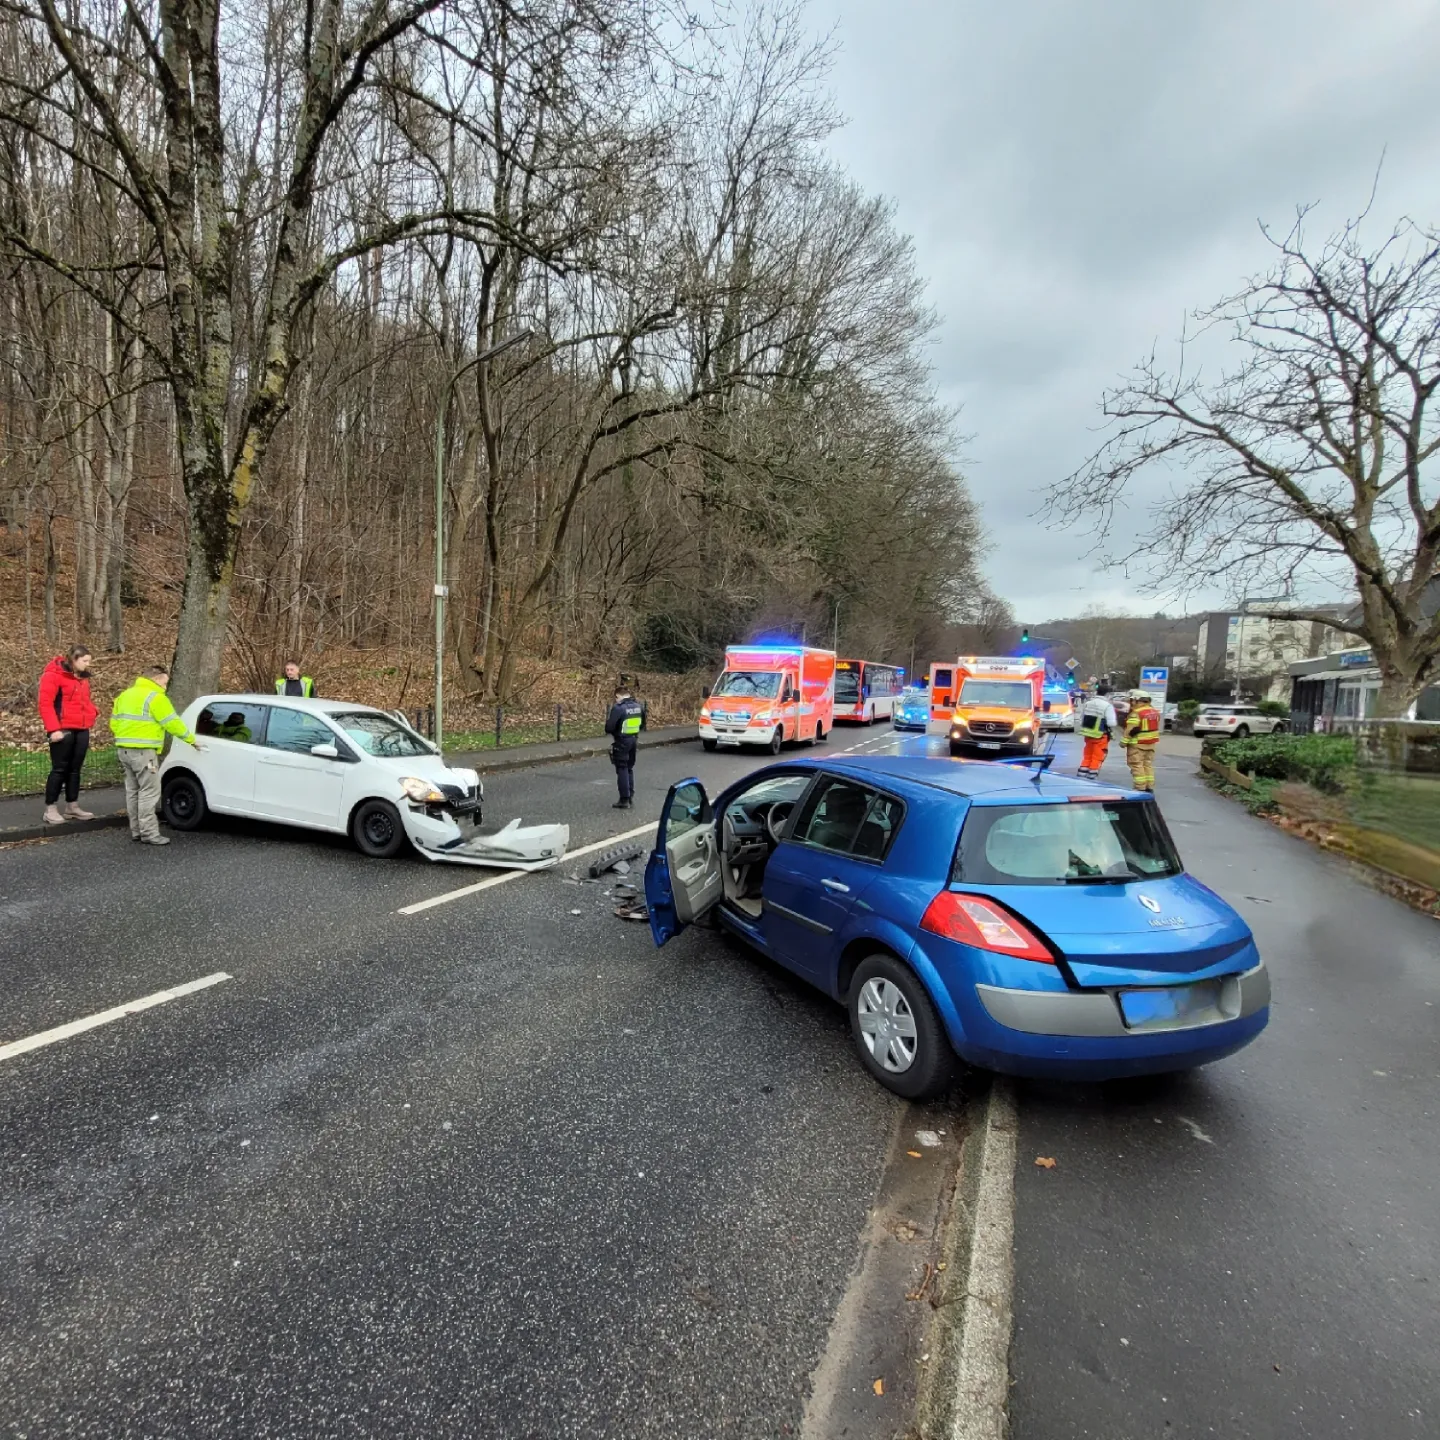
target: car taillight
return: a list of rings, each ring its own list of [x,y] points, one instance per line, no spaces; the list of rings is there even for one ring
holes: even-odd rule
[[[1018,918],[996,903],[985,897],[946,890],[936,895],[922,917],[921,928],[942,937],[980,949],[1042,963],[1055,963],[1055,956]]]

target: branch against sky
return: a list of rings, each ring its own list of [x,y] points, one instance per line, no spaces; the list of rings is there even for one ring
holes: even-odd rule
[[[1432,607],[1440,561],[1440,414],[1433,400],[1440,381],[1440,232],[1408,221],[1399,222],[1380,246],[1366,249],[1359,220],[1317,245],[1309,243],[1303,210],[1284,237],[1269,236],[1276,256],[1271,269],[1197,317],[1203,334],[1228,338],[1233,363],[1212,382],[1182,365],[1172,374],[1153,353],[1103,399],[1111,434],[1083,466],[1050,489],[1045,508],[1050,521],[1108,535],[1118,509],[1145,507],[1151,526],[1118,563],[1142,563],[1181,587],[1226,583],[1238,592],[1253,584],[1296,597],[1293,618],[1317,618],[1316,592],[1337,587],[1358,597],[1358,615],[1342,625],[1370,644],[1383,677],[1382,702],[1391,713],[1401,712],[1439,671],[1440,619]]]

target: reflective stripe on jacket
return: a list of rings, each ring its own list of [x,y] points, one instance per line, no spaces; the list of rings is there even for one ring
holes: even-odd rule
[[[1148,705],[1132,708],[1127,717],[1124,736],[1122,743],[1126,745],[1138,744],[1145,747],[1152,747],[1159,743],[1161,724],[1159,712],[1153,707]]]
[[[314,680],[308,676],[301,676],[298,682],[301,688],[300,694],[302,698],[314,698]],[[287,693],[286,688],[288,680],[284,677],[275,679],[275,694],[282,695]]]
[[[1113,707],[1104,697],[1097,697],[1086,704],[1082,711],[1082,720],[1081,735],[1088,739],[1098,739],[1107,737],[1112,727],[1118,723]]]
[[[139,677],[115,698],[110,719],[110,726],[117,748],[161,749],[166,732],[191,744],[195,744],[195,737],[179,716],[163,690],[151,679]]]
[[[644,707],[632,697],[616,702],[609,712],[605,727],[607,733],[617,740],[626,741],[634,741],[642,729],[644,717]]]

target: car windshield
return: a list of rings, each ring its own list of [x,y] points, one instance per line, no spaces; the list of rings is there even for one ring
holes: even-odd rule
[[[1155,803],[1144,801],[1086,802],[1079,803],[1051,803],[1022,806],[972,806],[962,830],[952,873],[954,882],[997,885],[1113,882],[1178,875],[1183,868]]]
[[[1031,709],[1033,704],[1033,693],[1030,684],[1022,681],[1004,681],[967,679],[963,684],[959,703],[963,706],[984,706],[1015,709]]]
[[[925,690],[911,690],[905,692],[902,698],[902,704],[907,707],[919,707],[929,704],[929,693]]]
[[[390,758],[404,758],[434,754],[433,749],[417,735],[388,717],[377,713],[357,712],[336,713],[330,717],[359,749],[371,755]]]
[[[860,698],[860,685],[858,672],[854,670],[836,670],[834,699],[839,703],[854,703]]]
[[[712,692],[717,697],[773,698],[778,697],[781,677],[779,672],[727,671],[721,674]]]

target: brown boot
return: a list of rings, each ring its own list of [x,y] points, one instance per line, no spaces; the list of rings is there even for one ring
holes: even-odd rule
[[[46,825],[56,825],[63,824],[67,817],[61,813],[55,804],[51,804],[45,809],[42,822]]]
[[[87,821],[96,819],[94,814],[83,809],[74,801],[65,803],[63,814],[68,820]]]

